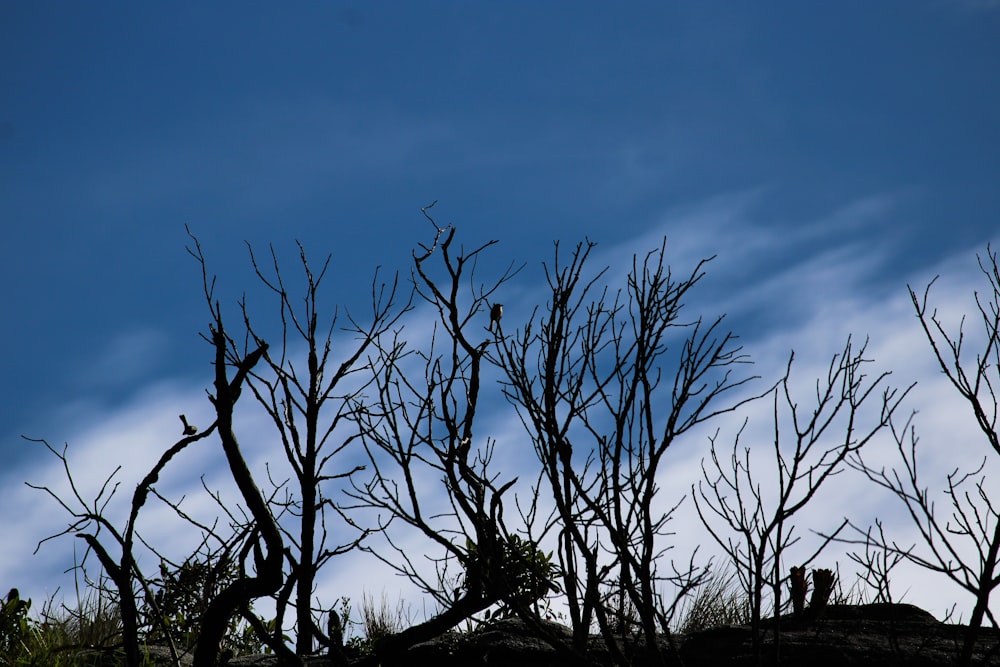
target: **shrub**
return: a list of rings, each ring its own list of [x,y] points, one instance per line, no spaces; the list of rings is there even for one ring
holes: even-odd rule
[[[160,577],[152,582],[156,589],[151,600],[140,606],[140,615],[148,629],[145,638],[147,644],[167,644],[166,635],[168,631],[180,648],[191,650],[195,647],[202,619],[212,599],[226,586],[239,576],[236,566],[223,558],[213,562],[208,560],[189,560],[174,568],[163,561],[160,566]],[[232,650],[236,655],[261,652],[261,642],[255,635],[251,627],[238,617],[232,617],[222,647]]]
[[[17,588],[12,588],[8,593],[6,599],[0,607],[0,655],[5,656],[6,664],[16,664],[9,661],[28,652],[28,643],[31,630],[31,623],[27,615],[31,604],[31,600],[21,600]]]

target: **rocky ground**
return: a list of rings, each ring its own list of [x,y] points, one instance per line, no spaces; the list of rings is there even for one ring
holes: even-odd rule
[[[941,623],[928,613],[912,605],[898,604],[834,605],[827,608],[821,618],[796,619],[789,616],[780,619],[780,646],[775,641],[774,619],[768,620],[764,641],[764,665],[820,667],[875,665],[906,667],[942,667],[954,665],[965,631],[964,626]],[[394,661],[382,661],[383,667],[426,665],[437,667],[465,667],[471,665],[488,665],[492,667],[575,667],[587,664],[578,658],[559,651],[548,642],[539,638],[520,621],[504,620],[472,634],[453,633],[414,647]],[[757,664],[753,654],[750,628],[746,626],[726,626],[674,637],[677,651],[669,664],[687,667],[749,667]],[[1000,629],[983,628],[972,664],[1000,667]],[[278,661],[272,656],[250,656],[233,659],[230,667],[274,667]],[[593,636],[590,642],[591,656],[600,659],[608,657],[603,642]],[[308,667],[325,667],[334,663],[326,655],[307,658]],[[569,640],[569,628],[552,624],[547,627],[557,636]],[[636,652],[634,664],[643,666],[642,643],[628,646]],[[362,664],[362,656],[350,656],[349,665]]]

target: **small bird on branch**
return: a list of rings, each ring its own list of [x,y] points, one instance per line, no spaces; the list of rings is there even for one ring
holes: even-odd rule
[[[183,436],[190,436],[196,434],[198,431],[197,427],[191,424],[189,424],[185,415],[183,414],[179,415],[179,417],[182,422],[183,426]]]
[[[497,303],[492,306],[490,313],[490,321],[489,330],[493,331],[495,324],[499,331],[499,323],[503,313],[503,307],[501,303]]]

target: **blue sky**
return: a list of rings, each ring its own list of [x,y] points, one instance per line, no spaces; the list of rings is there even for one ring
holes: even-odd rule
[[[208,415],[203,389],[210,383],[210,349],[197,335],[208,323],[196,265],[185,252],[185,223],[200,237],[230,307],[242,292],[255,293],[244,244],[274,245],[292,262],[296,238],[316,257],[333,254],[332,303],[361,306],[374,268],[407,271],[411,247],[428,239],[420,208],[436,199],[439,220],[457,225],[466,244],[500,238],[495,263],[526,262],[514,286],[525,299],[537,292],[555,239],[571,244],[588,237],[600,243],[596,261],[615,265],[668,239],[668,258],[683,269],[705,255],[719,254],[693,308],[711,315],[725,311],[764,375],[774,377],[792,347],[799,353],[805,377],[838,349],[847,333],[870,337],[877,361],[903,379],[923,381],[910,406],[921,411],[929,439],[956,429],[906,300],[906,283],[921,286],[940,272],[939,303],[950,306],[976,289],[975,254],[1000,236],[1000,4],[987,0],[908,0],[899,2],[631,3],[549,2],[301,3],[295,12],[266,3],[5,3],[0,9],[0,278],[4,307],[0,449],[4,462],[1,510],[12,538],[0,550],[0,581],[44,596],[73,548],[68,539],[30,557],[36,539],[62,527],[60,510],[20,483],[49,476],[54,461],[20,434],[67,443],[94,480],[116,460],[136,466],[174,435],[177,412]],[[942,591],[925,604],[939,614],[949,594]],[[496,423],[516,426],[498,403]],[[527,311],[508,307],[507,320]]]

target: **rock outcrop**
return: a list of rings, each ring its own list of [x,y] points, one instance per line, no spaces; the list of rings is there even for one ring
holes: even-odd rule
[[[967,627],[941,623],[928,613],[912,605],[900,604],[871,604],[867,605],[830,605],[819,619],[785,617],[779,618],[780,640],[775,642],[775,620],[766,622],[763,651],[765,665],[806,665],[810,667],[857,665],[893,665],[919,667],[942,667],[955,665]],[[714,665],[750,666],[756,664],[752,652],[750,627],[740,626],[705,630],[684,639],[681,654],[685,664],[691,667]],[[1000,630],[981,628],[973,665],[1000,665]]]
[[[943,667],[955,665],[967,627],[942,623],[923,610],[908,604],[872,604],[864,605],[829,605],[819,617],[789,615],[764,622],[763,665],[818,667],[884,665],[904,667]],[[579,657],[558,649],[520,620],[509,619],[493,623],[473,633],[451,633],[409,649],[398,661],[380,663],[385,667],[428,664],[437,667],[465,667],[469,665],[488,665],[492,667],[576,667],[588,664]],[[676,650],[669,664],[687,667],[752,667],[758,664],[753,654],[751,631],[748,626],[727,626],[672,637]],[[1000,629],[982,628],[972,664],[1000,667]],[[230,667],[276,667],[275,656],[248,656],[230,660]],[[608,664],[609,655],[601,639],[591,636],[587,650],[593,664]],[[569,644],[572,635],[569,629],[551,622],[544,627],[550,636]],[[637,666],[645,665],[641,640],[625,645]],[[323,655],[305,659],[307,667],[325,667],[333,663]],[[362,655],[349,656],[349,664],[364,664]],[[669,652],[664,638],[660,647]]]

